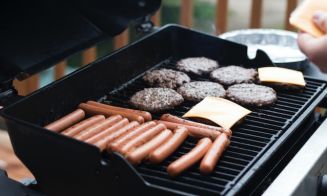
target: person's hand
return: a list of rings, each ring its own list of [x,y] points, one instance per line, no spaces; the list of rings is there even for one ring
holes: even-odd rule
[[[320,67],[320,68],[323,72],[327,72],[327,16],[327,12],[325,12],[317,11],[314,15],[312,19],[316,26],[324,32],[326,33],[323,37],[316,38],[309,34],[301,32],[298,36],[298,44],[300,49],[309,59],[311,61]]]

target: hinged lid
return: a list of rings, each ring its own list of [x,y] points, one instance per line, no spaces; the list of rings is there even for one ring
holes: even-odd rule
[[[65,1],[57,0],[43,1],[39,0],[25,1],[20,1],[11,1],[1,2],[0,11],[0,84],[4,84],[16,77],[23,78],[47,68],[66,57],[90,46],[101,40],[107,36],[114,36],[126,29],[129,22],[146,16],[154,12],[159,8],[161,0],[121,0],[117,1],[99,0],[71,0]]]

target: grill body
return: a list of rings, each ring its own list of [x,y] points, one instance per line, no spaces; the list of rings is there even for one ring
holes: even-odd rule
[[[257,184],[262,183],[258,178],[263,179],[271,166],[285,155],[287,147],[292,146],[306,131],[302,126],[310,117],[315,107],[326,95],[326,82],[312,78],[306,78],[308,85],[302,93],[296,93],[278,92],[278,100],[275,105],[260,109],[256,109],[238,126],[234,129],[231,144],[218,164],[214,173],[208,176],[201,175],[196,166],[178,177],[173,179],[168,176],[165,170],[169,163],[192,148],[196,142],[189,138],[170,158],[160,165],[142,164],[136,167],[131,166],[118,154],[101,154],[96,147],[75,140],[43,129],[41,125],[46,124],[70,112],[82,102],[89,100],[99,100],[120,106],[131,107],[127,101],[133,93],[146,87],[140,78],[144,72],[150,69],[160,67],[174,68],[175,61],[183,57],[198,56],[205,56],[219,61],[222,65],[234,64],[249,67],[259,67],[273,64],[264,52],[258,51],[255,59],[248,59],[246,46],[223,40],[216,37],[186,29],[175,25],[165,27],[135,42],[45,87],[2,110],[16,154],[32,172],[36,178],[42,190],[49,195],[125,195],[136,194],[140,195],[169,194],[187,195],[192,194],[212,194],[231,195],[251,192]],[[180,116],[193,105],[185,101],[183,105],[169,112]],[[207,77],[192,77],[193,80],[207,80]],[[160,113],[153,116],[158,117]]]

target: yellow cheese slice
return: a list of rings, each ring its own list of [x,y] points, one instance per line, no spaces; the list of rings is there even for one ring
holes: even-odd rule
[[[258,68],[258,72],[259,80],[264,83],[274,83],[291,84],[304,87],[306,84],[304,77],[302,72],[284,68],[276,67],[261,67],[263,68]]]
[[[183,115],[183,117],[194,117],[207,119],[219,125],[224,128],[229,129],[237,122],[248,114],[252,112],[251,111],[231,101],[222,98],[214,97],[206,97],[206,98],[193,107],[193,108]]]
[[[326,11],[327,13],[327,1],[325,0],[305,0],[302,4],[295,9],[291,15],[289,20],[290,24],[291,24],[296,27],[303,31],[307,32],[316,37],[319,37],[325,34],[320,30],[312,21],[313,14],[317,11]]]

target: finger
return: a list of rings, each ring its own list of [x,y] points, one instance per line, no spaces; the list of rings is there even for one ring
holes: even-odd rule
[[[298,43],[300,50],[309,56],[316,54],[321,54],[325,56],[327,56],[326,54],[327,44],[327,36],[323,36],[319,38],[316,38],[311,35],[307,33],[300,33],[298,36]]]
[[[317,47],[315,41],[316,43],[316,38],[315,38],[311,35],[307,33],[300,33],[298,34],[298,38],[297,40],[300,50],[309,57],[313,53],[314,53],[316,49],[315,48]]]
[[[327,12],[318,11],[317,10],[314,14],[312,19],[314,23],[315,23],[318,28],[326,33],[327,33]]]
[[[320,67],[321,70],[325,72],[327,71],[327,57],[326,53],[327,43],[327,36],[324,36],[320,38],[315,38],[309,34],[305,33],[300,33],[298,36],[298,44],[301,51],[307,56],[309,60],[313,62]]]

